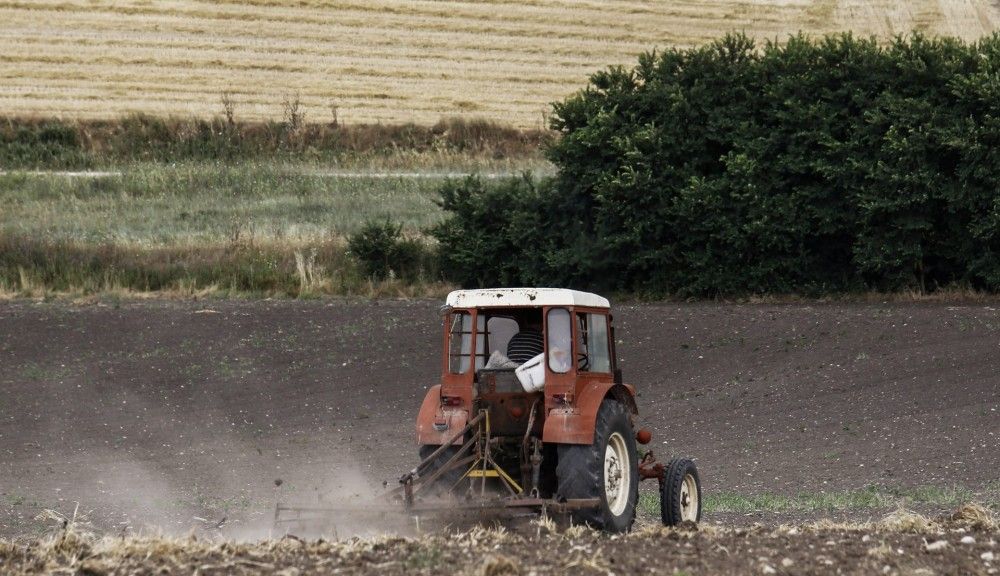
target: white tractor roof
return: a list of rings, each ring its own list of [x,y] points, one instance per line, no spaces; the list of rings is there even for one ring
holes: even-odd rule
[[[446,305],[457,308],[502,307],[546,306],[579,306],[603,308],[610,308],[610,303],[606,298],[590,293],[567,289],[547,288],[498,288],[494,289],[460,290],[451,292],[447,297]]]

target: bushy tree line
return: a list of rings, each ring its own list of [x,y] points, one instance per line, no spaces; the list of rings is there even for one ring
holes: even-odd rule
[[[954,283],[996,291],[1000,284],[1000,35],[969,44],[950,38],[930,39],[919,35],[885,44],[844,35],[757,45],[745,36],[732,35],[700,48],[646,53],[634,68],[613,67],[594,74],[584,90],[555,105],[551,126],[562,135],[548,150],[559,171],[556,177],[538,182],[526,177],[493,184],[472,179],[444,186],[441,204],[451,217],[436,229],[443,269],[462,285],[564,285],[603,290],[696,295],[914,289],[929,290]]]

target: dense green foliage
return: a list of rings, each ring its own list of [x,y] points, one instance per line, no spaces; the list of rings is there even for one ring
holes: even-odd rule
[[[473,180],[444,187],[443,206],[452,216],[434,231],[441,244],[443,269],[461,284],[557,284],[604,290],[695,295],[844,291],[861,289],[928,290],[955,283],[996,291],[1000,282],[1000,35],[970,45],[954,39],[930,39],[917,35],[884,45],[843,34],[814,41],[800,36],[761,46],[738,34],[699,48],[644,54],[633,69],[614,67],[592,75],[588,88],[555,105],[552,126],[563,136],[551,145],[548,155],[560,170],[556,177],[531,186],[522,180],[489,185]]]
[[[368,277],[377,280],[392,278],[400,278],[409,282],[426,279],[427,273],[434,268],[433,253],[422,240],[403,237],[402,224],[395,224],[389,219],[382,221],[368,221],[355,233],[349,237],[348,248],[351,255],[355,257]]]
[[[432,231],[440,243],[439,256],[441,269],[448,271],[452,280],[466,286],[500,286],[517,284],[530,273],[532,261],[520,260],[528,253],[544,259],[545,253],[536,246],[521,244],[538,240],[535,228],[541,223],[541,214],[535,210],[535,203],[541,197],[530,175],[500,181],[497,185],[488,185],[478,178],[470,177],[463,181],[449,181],[442,186],[440,206],[454,216],[435,227]]]

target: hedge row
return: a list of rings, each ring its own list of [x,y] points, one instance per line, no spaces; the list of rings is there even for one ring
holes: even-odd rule
[[[615,67],[593,74],[586,89],[555,105],[551,126],[562,134],[548,151],[559,170],[557,177],[537,182],[525,177],[493,185],[474,180],[447,184],[441,205],[452,215],[433,232],[441,243],[442,268],[462,285],[554,284],[596,289],[706,296],[758,293],[820,293],[856,290],[927,290],[954,283],[996,292],[1000,281],[1000,35],[969,44],[950,38],[931,39],[918,35],[884,44],[843,34],[815,40],[800,36],[759,46],[743,35],[731,35],[704,47],[644,54],[633,69]]]
[[[109,120],[67,120],[43,118],[0,117],[0,168],[48,169],[93,168],[135,161],[169,162],[190,161],[274,160],[330,162],[353,156],[388,155],[402,150],[418,153],[437,151],[478,155],[494,158],[531,158],[550,135],[540,130],[519,130],[481,119],[447,118],[431,126],[366,124],[305,123],[301,112],[287,113],[284,121],[250,121],[234,120],[230,111],[228,116],[209,119],[185,118],[166,118],[137,114]]]

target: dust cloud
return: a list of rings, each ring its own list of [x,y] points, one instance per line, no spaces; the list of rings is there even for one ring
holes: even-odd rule
[[[300,536],[366,536],[406,529],[405,514],[328,513],[310,521],[275,524],[275,507],[279,503],[312,510],[346,508],[363,509],[379,501],[379,496],[395,485],[395,479],[376,478],[360,466],[356,455],[328,437],[310,437],[298,429],[272,431],[265,421],[254,421],[240,410],[235,413],[209,401],[194,410],[166,410],[156,400],[136,393],[119,393],[99,422],[49,416],[38,420],[37,462],[14,472],[15,479],[31,479],[31,483],[5,483],[5,490],[20,495],[38,511],[49,509],[69,518],[79,503],[78,517],[100,532],[117,535],[139,534],[194,535],[247,541],[293,533]],[[32,519],[34,512],[16,519],[21,523],[41,528],[46,521]]]

